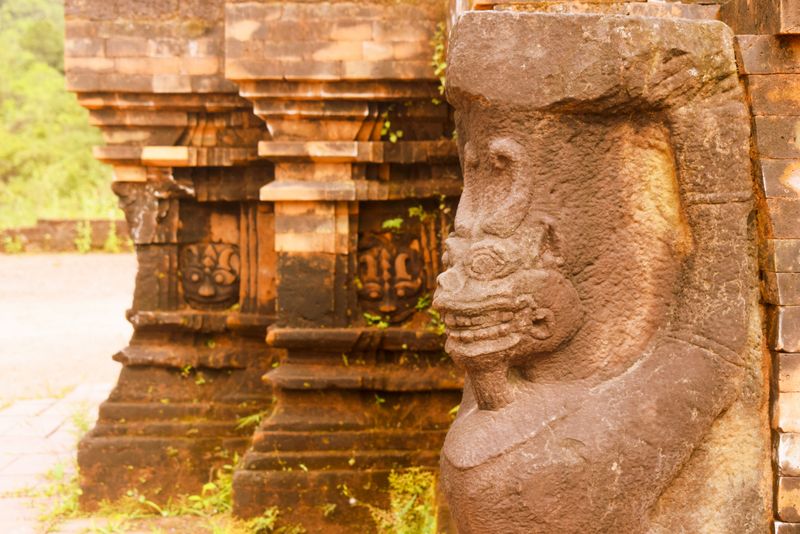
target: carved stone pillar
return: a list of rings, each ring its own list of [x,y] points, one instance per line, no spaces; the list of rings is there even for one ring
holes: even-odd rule
[[[264,376],[277,398],[274,413],[263,421],[234,479],[236,514],[259,515],[265,507],[277,505],[283,516],[313,531],[336,532],[370,531],[369,511],[351,499],[386,506],[386,476],[394,469],[416,466],[433,468],[463,381],[442,352],[441,330],[429,307],[439,263],[441,237],[449,231],[453,201],[462,188],[447,105],[432,101],[440,96],[431,63],[433,30],[443,14],[437,5],[391,6],[376,4],[278,3],[228,4],[226,75],[237,83],[241,95],[253,102],[254,112],[265,121],[270,134],[259,145],[259,156],[275,164],[275,180],[261,189],[261,200],[274,203],[278,323],[269,328],[267,344],[287,351],[279,366]]]
[[[734,57],[732,32],[720,22],[582,13],[593,6],[572,6],[565,14],[488,11],[463,13],[451,36],[447,98],[454,105],[465,183],[434,301],[448,327],[447,351],[468,373],[462,406],[443,447],[441,478],[460,533],[605,532],[767,532],[771,513],[770,438],[766,409],[767,359],[755,261],[756,239],[750,153],[750,121]]]
[[[102,499],[116,499],[132,488],[158,502],[171,496],[198,492],[217,464],[229,462],[235,452],[243,453],[255,425],[240,426],[239,418],[268,410],[271,403],[270,391],[259,379],[281,352],[263,345],[264,331],[274,319],[275,288],[274,219],[272,205],[259,202],[258,190],[273,178],[273,166],[257,158],[257,144],[266,132],[262,121],[252,114],[250,103],[237,94],[235,86],[222,77],[222,2],[142,4],[135,2],[109,4],[98,1],[67,2],[67,82],[102,133],[107,145],[94,149],[97,158],[114,166],[114,190],[127,219],[139,263],[133,305],[127,316],[135,328],[130,344],[114,357],[123,365],[118,383],[101,409],[96,427],[80,442],[78,455],[84,504],[91,505]]]

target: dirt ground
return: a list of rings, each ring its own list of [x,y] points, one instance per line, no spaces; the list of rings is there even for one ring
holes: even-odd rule
[[[15,400],[63,396],[80,384],[113,384],[121,367],[110,357],[126,345],[132,330],[125,318],[125,311],[131,304],[136,266],[133,254],[68,254],[0,255],[0,404]]]

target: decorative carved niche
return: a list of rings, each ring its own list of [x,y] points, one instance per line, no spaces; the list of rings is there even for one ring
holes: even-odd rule
[[[224,243],[201,243],[182,247],[180,255],[180,263],[181,275],[185,299],[190,306],[201,309],[226,309],[237,303],[239,299],[241,261],[238,246]]]
[[[393,324],[407,322],[417,311],[425,312],[435,285],[435,278],[440,270],[441,243],[442,235],[449,231],[452,209],[448,201],[425,200],[413,203],[407,202],[369,202],[362,204],[359,217],[359,224],[355,286],[361,313],[367,317]]]

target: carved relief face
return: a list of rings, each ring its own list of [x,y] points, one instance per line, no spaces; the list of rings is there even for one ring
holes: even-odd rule
[[[206,244],[187,245],[182,249],[180,258],[182,282],[186,301],[193,307],[204,309],[224,309],[238,303],[240,279],[240,258],[237,246],[229,244],[210,243]]]
[[[414,312],[416,303],[423,287],[423,269],[419,240],[413,239],[408,243],[399,242],[397,237],[390,233],[369,235],[361,246],[358,258],[358,273],[360,284],[358,291],[361,307],[365,312],[387,318],[389,322],[396,323],[405,320]]]
[[[581,304],[574,287],[558,270],[562,263],[560,238],[551,218],[533,209],[521,163],[521,147],[511,139],[490,140],[484,154],[467,144],[464,153],[465,190],[456,217],[456,231],[446,240],[443,266],[447,269],[439,276],[434,305],[441,313],[447,327],[446,349],[453,359],[469,369],[475,366],[514,366],[526,364],[537,355],[554,351],[575,333],[581,322]],[[473,194],[479,187],[484,195]],[[493,194],[487,183],[495,187]]]

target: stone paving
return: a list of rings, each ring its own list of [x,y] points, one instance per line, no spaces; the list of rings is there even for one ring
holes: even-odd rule
[[[132,329],[125,319],[125,310],[130,305],[136,262],[132,254],[78,254],[0,255],[0,408],[0,534],[23,534],[43,532],[44,528],[38,520],[43,502],[30,496],[50,484],[44,476],[55,467],[68,471],[74,468],[75,446],[79,435],[94,423],[98,405],[107,397],[120,367],[110,357],[125,345]]]

